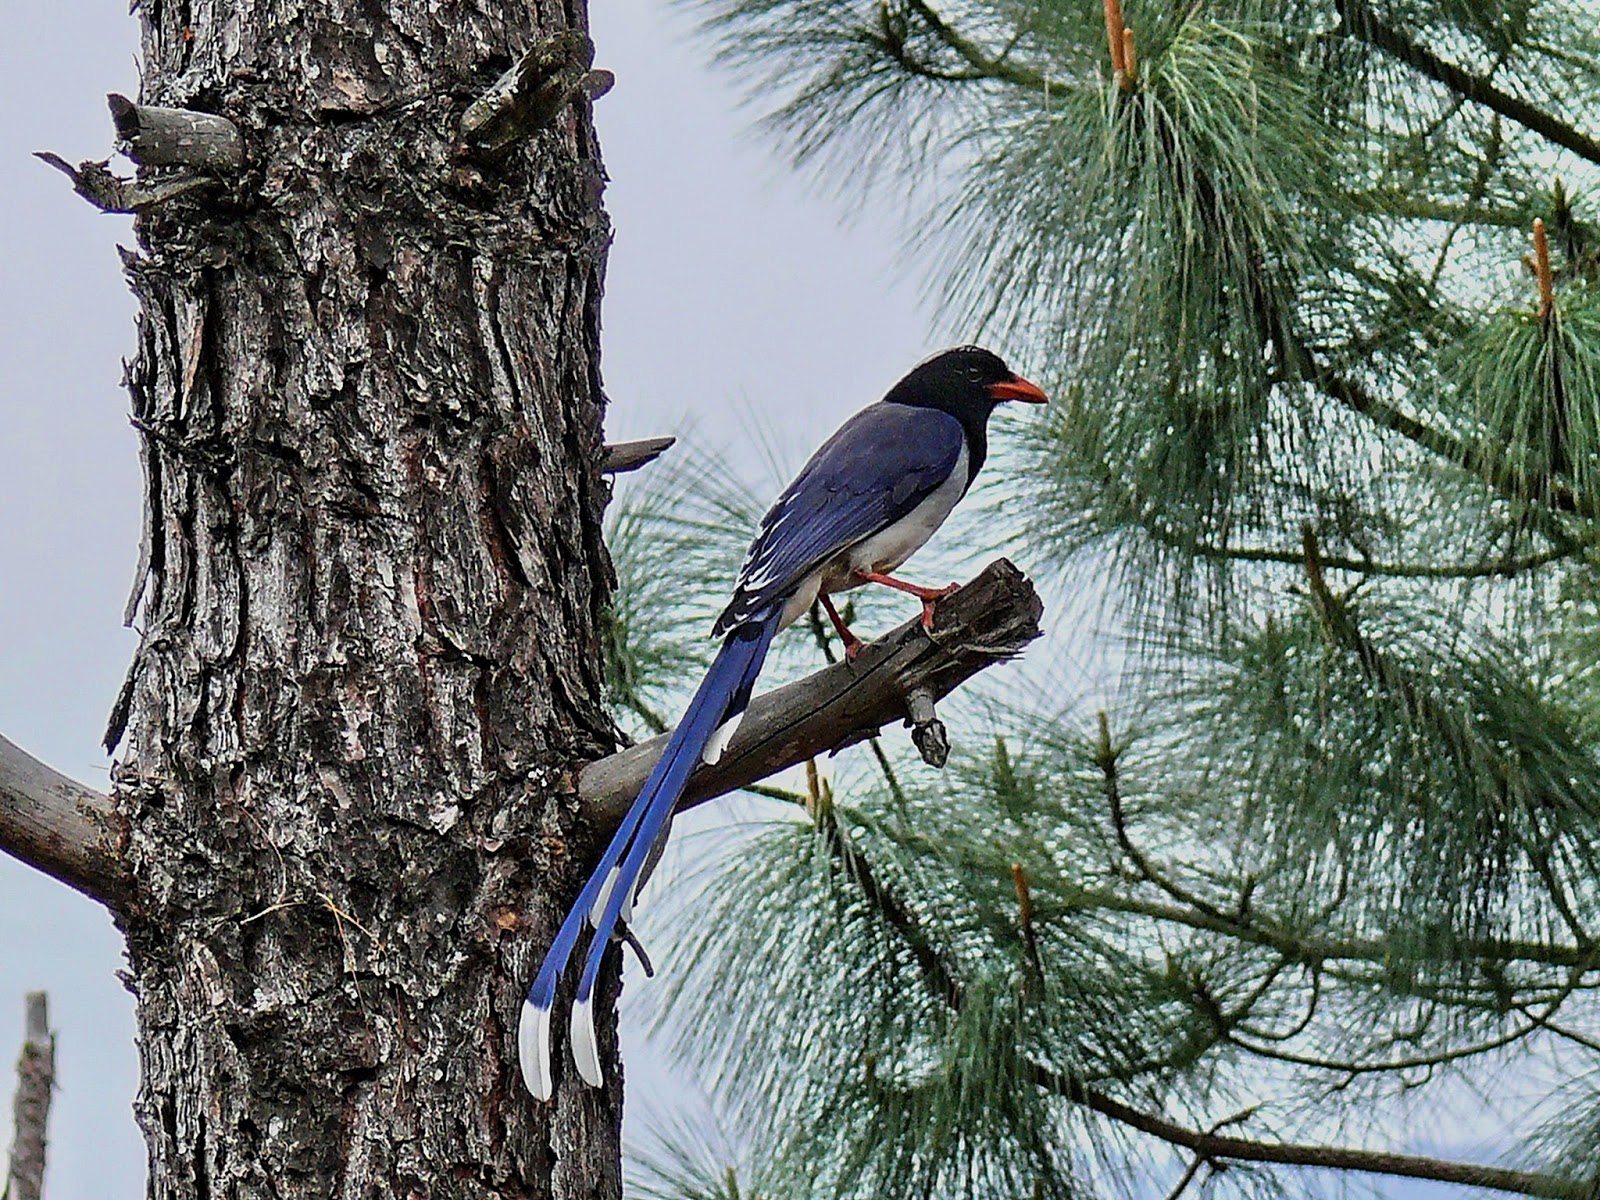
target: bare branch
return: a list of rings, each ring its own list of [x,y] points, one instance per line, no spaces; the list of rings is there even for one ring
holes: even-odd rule
[[[132,883],[119,852],[122,840],[121,823],[111,799],[56,772],[0,736],[0,849],[114,909],[133,894]]]
[[[755,699],[720,763],[699,769],[689,782],[681,807],[688,807],[748,785],[816,755],[830,752],[873,736],[881,726],[906,719],[908,695],[920,688],[939,699],[983,668],[1015,656],[1040,633],[1041,604],[1030,582],[1008,560],[1000,559],[938,605],[931,635],[914,619],[866,648],[853,663],[839,663]],[[611,827],[621,820],[667,741],[664,735],[588,765],[579,781],[579,795],[601,824]]]
[[[244,142],[238,127],[225,117],[187,109],[138,105],[121,95],[113,93],[107,99],[117,136],[117,149],[138,164],[157,167],[184,166],[213,174],[230,174],[242,167],[244,160]]]
[[[602,473],[614,474],[632,471],[651,463],[675,443],[676,438],[671,435],[605,445],[601,469]]]
[[[27,994],[24,1042],[17,1066],[18,1083],[13,1106],[14,1136],[6,1184],[0,1195],[5,1200],[40,1200],[46,1160],[47,1127],[55,1076],[54,1039],[48,1027],[47,996],[43,991]]]

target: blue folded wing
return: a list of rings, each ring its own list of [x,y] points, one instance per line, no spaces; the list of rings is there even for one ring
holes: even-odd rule
[[[717,637],[794,591],[804,579],[843,550],[903,519],[947,479],[959,460],[966,436],[959,420],[939,410],[882,401],[859,412],[821,446],[765,516],[744,562],[730,603],[713,630]]]

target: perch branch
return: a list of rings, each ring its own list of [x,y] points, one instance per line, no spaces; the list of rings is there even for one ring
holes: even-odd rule
[[[602,473],[614,474],[632,471],[651,463],[675,443],[675,437],[665,436],[605,445],[601,469]]]
[[[25,996],[25,1036],[17,1066],[18,1082],[13,1105],[14,1135],[6,1184],[0,1195],[5,1200],[40,1200],[46,1160],[47,1126],[55,1075],[54,1039],[48,1027],[47,996],[41,991]]]
[[[65,777],[0,736],[0,849],[114,909],[132,895],[131,881],[120,855],[119,820],[111,798]]]
[[[595,97],[610,89],[610,72],[591,71],[594,52],[593,42],[580,31],[567,30],[537,42],[465,110],[458,131],[465,148],[491,160],[501,156],[551,122],[567,103],[581,92]]]
[[[1030,582],[1008,561],[1001,558],[937,606],[931,635],[914,619],[867,646],[853,663],[839,663],[754,699],[719,764],[701,767],[689,781],[681,807],[689,807],[745,786],[812,757],[862,741],[887,724],[906,719],[908,695],[924,688],[930,698],[941,698],[983,668],[1015,656],[1040,633],[1041,604]],[[609,829],[619,823],[665,745],[667,734],[590,764],[579,777],[579,796],[598,822]]]
[[[117,137],[116,148],[138,164],[155,167],[185,166],[211,174],[227,174],[239,170],[244,161],[244,142],[238,127],[227,118],[194,110],[139,105],[120,94],[111,93],[107,99]]]

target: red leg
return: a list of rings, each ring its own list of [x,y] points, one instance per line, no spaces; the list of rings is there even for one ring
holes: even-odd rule
[[[847,661],[854,661],[865,644],[852,633],[838,612],[827,593],[821,592],[818,597],[823,608],[840,636]]]
[[[921,622],[925,630],[931,631],[933,626],[933,611],[936,600],[945,598],[959,590],[959,584],[953,583],[943,588],[929,588],[894,578],[883,573],[856,571],[856,576],[864,581],[880,584],[915,596],[922,601],[923,607]]]

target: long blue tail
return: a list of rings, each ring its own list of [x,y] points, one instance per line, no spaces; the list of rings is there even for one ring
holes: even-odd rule
[[[722,726],[738,721],[779,624],[780,604],[729,633],[674,733],[562,924],[530,988],[519,1023],[519,1055],[524,1082],[535,1098],[548,1099],[555,1089],[550,1059],[551,1016],[556,991],[589,916],[595,928],[573,1010],[571,1028],[574,1058],[581,1077],[595,1087],[602,1083],[591,1008],[594,988],[605,951],[625,908],[630,910],[639,877],[654,844],[666,825],[691,773],[704,754],[714,762],[721,745],[708,746]]]

